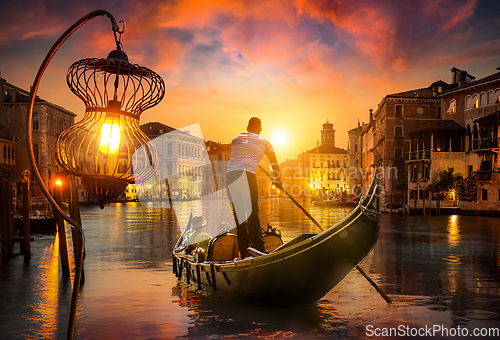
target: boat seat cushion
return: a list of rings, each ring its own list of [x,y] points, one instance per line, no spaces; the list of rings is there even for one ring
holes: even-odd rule
[[[238,257],[238,244],[236,235],[230,233],[226,233],[218,236],[212,239],[209,244],[208,248],[207,261],[229,261],[233,260]]]
[[[267,252],[271,252],[282,245],[283,243],[282,239],[279,236],[275,235],[264,235],[263,238],[265,243],[266,249],[269,251]]]

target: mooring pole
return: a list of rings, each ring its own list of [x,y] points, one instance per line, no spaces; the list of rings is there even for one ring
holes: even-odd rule
[[[54,210],[55,219],[56,219],[58,237],[59,239],[59,249],[60,257],[61,261],[62,273],[64,277],[69,277],[70,275],[69,259],[67,243],[65,227],[65,222],[61,214],[58,213],[57,210]],[[56,185],[54,188],[54,199],[59,206],[62,206],[62,189],[60,185]]]
[[[24,238],[23,243],[24,261],[28,263],[31,257],[30,240],[30,216],[29,214],[30,210],[29,187],[29,182],[23,182],[22,185],[23,210],[23,234]]]
[[[74,180],[74,176],[70,175],[68,178],[69,187],[68,185],[68,195],[69,205],[70,217],[75,221],[82,227],[79,205],[79,201],[77,188]],[[81,285],[85,282],[85,276],[83,264],[83,260],[85,256],[85,249],[81,249],[82,245],[81,240],[79,233],[76,229],[72,229],[73,247],[74,245],[75,262],[82,261]],[[79,255],[83,253],[83,257],[81,259],[77,259],[77,256],[81,256]]]
[[[7,238],[7,251],[10,256],[12,254],[13,246],[13,227],[14,223],[13,214],[13,200],[12,185],[9,181],[6,184],[6,198],[5,202],[6,206],[5,211],[6,209],[6,216]]]
[[[6,255],[7,253],[6,244],[7,246],[7,239],[6,218],[6,213],[5,204],[6,206],[5,197],[5,183],[0,181],[0,201],[1,199],[0,206],[0,231],[1,249],[2,255]]]

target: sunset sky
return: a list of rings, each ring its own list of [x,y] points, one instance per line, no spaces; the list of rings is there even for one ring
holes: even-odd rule
[[[328,121],[334,124],[337,146],[347,149],[347,131],[355,127],[358,121],[368,121],[368,109],[375,109],[385,95],[425,87],[437,80],[451,81],[451,67],[463,68],[478,79],[497,72],[500,63],[500,2],[440,0],[424,1],[328,1],[324,0],[170,1],[105,1],[29,1],[3,1],[0,16],[0,77],[22,88],[29,89],[40,65],[52,45],[66,29],[86,14],[96,9],[108,10],[119,20],[127,22],[122,42],[130,61],[152,69],[162,76],[166,85],[166,96],[159,106],[144,112],[140,124],[156,121],[178,128],[199,123],[206,139],[227,143],[239,132],[244,132],[249,117],[258,116],[263,120],[262,136],[274,142],[279,162],[316,146],[322,124]],[[60,49],[46,71],[38,94],[43,98],[75,112],[81,120],[84,110],[83,103],[70,92],[65,82],[65,72],[74,61],[89,57],[105,57],[115,46],[109,18],[97,17],[75,32]],[[281,133],[282,145],[273,140],[275,133]]]

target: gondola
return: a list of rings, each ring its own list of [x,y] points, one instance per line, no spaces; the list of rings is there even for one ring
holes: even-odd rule
[[[336,224],[317,234],[303,234],[275,248],[266,239],[266,247],[270,250],[269,254],[242,259],[235,259],[237,243],[236,236],[229,233],[218,236],[211,240],[206,257],[187,254],[182,244],[182,235],[173,252],[173,273],[192,290],[211,299],[222,300],[238,303],[277,307],[294,307],[314,304],[341,281],[362,259],[366,257],[376,244],[379,230],[380,206],[377,192],[378,186],[375,178],[369,190],[349,215]],[[271,235],[270,240],[275,240],[277,236]]]

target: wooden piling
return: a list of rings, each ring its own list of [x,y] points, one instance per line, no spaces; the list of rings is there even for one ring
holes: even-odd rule
[[[1,181],[0,182],[0,232],[1,248],[1,252],[2,256],[7,254],[6,244],[7,246],[7,239],[6,216],[6,211],[5,207],[6,203],[5,196],[5,183]]]
[[[425,217],[426,212],[425,214],[425,195],[423,198],[423,214]]]
[[[406,214],[406,194],[403,194],[403,216],[407,215]]]
[[[65,227],[65,222],[61,214],[54,210],[54,216],[56,220],[58,237],[59,239],[59,250],[61,262],[62,272],[63,276],[68,277],[70,276],[69,259],[67,243]],[[60,186],[56,185],[54,189],[54,198],[58,206],[62,208],[62,189]]]
[[[79,207],[78,191],[74,180],[74,176],[69,175],[68,178],[68,195],[70,216],[75,222],[81,226],[81,217]],[[83,257],[82,259],[79,258],[82,251],[81,249],[82,243],[80,239],[80,233],[74,228],[72,228],[72,235],[73,243],[75,258],[75,262],[78,263],[78,261],[83,261]],[[81,284],[84,284],[85,278],[83,267],[82,266]],[[84,256],[85,258],[85,250],[83,250]]]
[[[22,186],[23,212],[23,238],[24,236],[23,245],[24,261],[28,263],[31,257],[30,238],[30,216],[29,214],[30,210],[29,187],[29,183],[23,181]]]
[[[7,251],[8,255],[12,254],[13,246],[13,228],[14,224],[13,203],[13,199],[12,184],[8,181],[5,186],[6,195],[5,197],[6,225],[7,235],[6,233],[7,243]]]
[[[393,206],[393,195],[391,192],[390,197],[390,213],[392,216]]]

